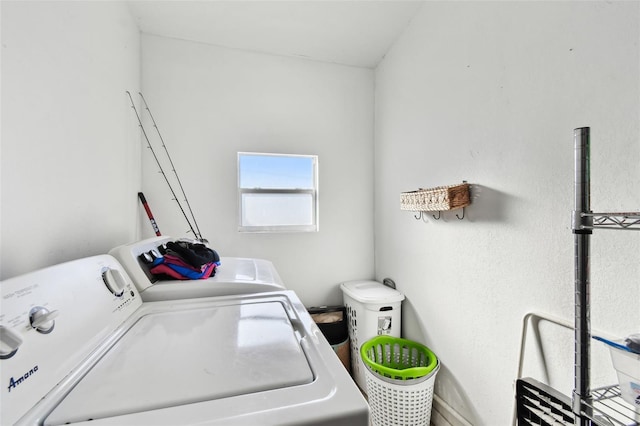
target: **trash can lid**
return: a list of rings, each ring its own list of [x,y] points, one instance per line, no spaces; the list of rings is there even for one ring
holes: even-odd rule
[[[384,285],[376,281],[366,280],[360,280],[358,281],[351,281],[340,284],[343,292],[359,302],[366,303],[384,303],[401,302],[405,297],[402,293],[390,287]]]

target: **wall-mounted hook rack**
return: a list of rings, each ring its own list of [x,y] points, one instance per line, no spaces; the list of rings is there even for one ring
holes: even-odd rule
[[[422,220],[424,216],[422,215],[426,212],[420,211],[418,211],[413,217],[417,220]],[[465,217],[465,210],[466,209],[462,208],[462,217],[458,214],[456,214],[456,218],[459,220],[463,220]],[[438,215],[432,214],[432,217],[436,220],[440,220],[441,218],[441,211],[437,211]]]
[[[437,217],[434,213],[432,215],[435,220],[441,219],[441,212],[451,210],[462,208],[462,216],[456,214],[457,220],[463,220],[465,216],[465,207],[471,204],[470,187],[466,180],[461,184],[437,187],[428,189],[419,188],[418,190],[401,193],[401,210],[408,210],[418,212],[414,216],[416,220],[422,220],[426,211],[437,212]]]

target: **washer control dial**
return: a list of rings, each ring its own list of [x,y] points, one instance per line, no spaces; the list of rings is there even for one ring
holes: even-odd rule
[[[109,291],[117,297],[122,297],[124,293],[125,288],[127,284],[125,279],[121,272],[117,269],[105,268],[102,272],[103,281],[104,281]]]
[[[29,316],[30,323],[32,328],[41,333],[46,334],[50,333],[53,330],[55,323],[54,319],[57,317],[59,312],[56,310],[50,311],[46,308],[38,306],[31,309]]]
[[[0,325],[0,359],[7,359],[12,357],[17,351],[20,345],[22,345],[23,341],[20,335],[12,329],[5,326]]]

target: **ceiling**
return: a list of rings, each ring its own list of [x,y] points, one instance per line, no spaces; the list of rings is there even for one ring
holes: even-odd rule
[[[233,0],[171,0],[165,1],[129,0],[130,8],[142,32],[225,47],[279,55],[308,58],[314,60],[374,69],[422,6],[423,1],[383,0],[295,0],[283,1],[263,0],[255,1]]]

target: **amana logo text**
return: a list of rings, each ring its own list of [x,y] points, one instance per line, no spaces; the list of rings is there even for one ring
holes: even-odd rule
[[[14,389],[23,382],[28,379],[31,375],[35,374],[38,370],[38,366],[36,365],[22,376],[17,378],[11,377],[9,383],[8,390],[10,393],[12,389]]]

